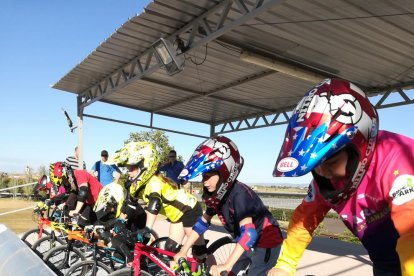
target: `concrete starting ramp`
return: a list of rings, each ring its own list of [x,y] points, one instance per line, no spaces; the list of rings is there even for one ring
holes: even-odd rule
[[[340,241],[323,237],[315,237],[305,252],[298,265],[297,271],[295,275],[300,276],[310,275],[321,276],[337,276],[372,275],[372,264],[365,249],[360,245]],[[32,250],[28,247],[12,232],[0,223],[0,276],[17,275],[55,275]],[[205,235],[206,239],[208,239],[212,242],[228,234],[222,226],[212,225]],[[163,220],[159,220],[155,223],[154,228],[160,236],[168,236],[169,226],[169,222]]]
[[[55,275],[43,261],[15,234],[3,224],[0,224],[0,276],[31,276],[35,275],[44,276]]]
[[[372,275],[372,264],[366,251],[363,246],[357,244],[349,243],[329,238],[321,237],[315,237],[306,250],[298,265],[295,276],[315,275],[316,276],[349,276],[362,275],[360,276]],[[205,238],[210,240],[212,242],[224,236],[229,235],[222,226],[212,225],[209,230],[205,233]],[[169,223],[166,221],[160,221],[155,222],[154,228],[160,236],[168,236]]]

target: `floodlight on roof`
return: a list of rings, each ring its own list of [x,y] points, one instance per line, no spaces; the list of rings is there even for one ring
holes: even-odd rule
[[[169,41],[161,38],[156,42],[155,42],[153,46],[155,55],[159,62],[162,63],[166,70],[169,75],[173,75],[179,72],[183,69],[184,65],[184,54],[178,52]]]
[[[282,62],[278,60],[262,56],[251,52],[243,51],[240,55],[240,59],[247,62],[264,67],[274,70],[287,75],[308,81],[314,83],[318,83],[327,77],[292,65],[287,63]]]

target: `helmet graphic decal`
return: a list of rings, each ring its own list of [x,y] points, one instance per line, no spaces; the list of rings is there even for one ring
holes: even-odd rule
[[[155,173],[157,169],[158,161],[158,157],[157,152],[155,148],[152,143],[146,142],[130,142],[125,144],[122,148],[115,152],[115,154],[110,157],[108,162],[116,164],[121,167],[126,166],[137,166],[140,172],[135,182],[134,180],[134,185],[131,185],[130,190],[131,195],[135,195],[135,193],[141,189]]]
[[[198,146],[185,167],[180,174],[180,178],[184,180],[189,180],[203,173],[210,172],[218,172],[222,182],[218,184],[216,191],[212,194],[204,193],[203,198],[208,207],[216,207],[227,192],[233,185],[242,168],[242,159],[240,156],[237,146],[229,139],[223,136],[218,136],[206,140]]]
[[[326,98],[330,107],[329,113],[334,119],[340,123],[345,124],[355,124],[361,119],[362,115],[362,110],[360,105],[356,98],[350,94],[333,95],[329,93],[325,92],[320,94],[320,96]]]

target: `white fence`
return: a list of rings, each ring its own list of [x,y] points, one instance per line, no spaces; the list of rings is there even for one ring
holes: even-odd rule
[[[30,182],[32,183],[23,184],[10,187],[5,188],[1,188],[0,191],[0,198],[9,197],[20,197],[24,196],[24,194],[16,192],[18,188],[22,187],[31,186],[37,184],[37,182]],[[10,190],[14,190],[14,192],[6,192]]]

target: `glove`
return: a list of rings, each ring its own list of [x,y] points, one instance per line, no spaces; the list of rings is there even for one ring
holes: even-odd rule
[[[99,228],[95,230],[97,231],[96,232],[99,236],[104,242],[105,245],[109,245],[107,244],[111,241],[112,235],[108,232],[103,229],[105,228]]]
[[[44,203],[45,205],[49,207],[50,206],[54,204],[54,203],[52,199],[46,199]]]
[[[118,218],[115,223],[113,228],[113,232],[117,234],[119,234],[125,230],[126,228],[126,220],[124,220],[120,218]]]
[[[144,227],[146,228],[140,229],[137,231],[137,235],[136,237],[137,241],[141,243],[146,244],[150,241],[151,237],[151,229],[146,226]]]

